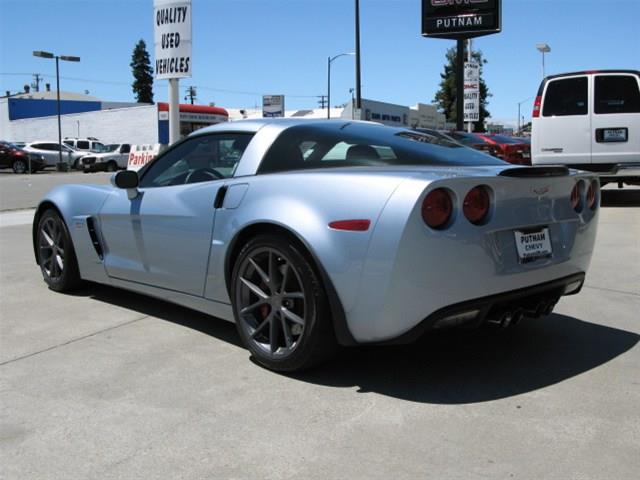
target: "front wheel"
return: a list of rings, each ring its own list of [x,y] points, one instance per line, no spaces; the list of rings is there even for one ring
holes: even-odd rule
[[[284,237],[272,235],[260,235],[246,243],[242,249],[234,266],[232,278],[232,299],[237,328],[244,343],[258,363],[272,370],[286,372],[299,371],[315,365],[332,354],[336,346],[326,295],[320,280],[313,266],[290,240]]]
[[[117,166],[116,162],[112,161],[109,161],[106,166],[106,171],[109,172],[114,172],[117,170]]]
[[[38,223],[37,243],[38,261],[44,280],[52,290],[60,292],[75,290],[81,283],[77,261],[72,241],[64,221],[54,209],[48,209],[42,215]]]
[[[13,161],[12,168],[15,174],[23,174],[27,172],[28,168],[27,164],[24,160],[20,159],[18,159]]]

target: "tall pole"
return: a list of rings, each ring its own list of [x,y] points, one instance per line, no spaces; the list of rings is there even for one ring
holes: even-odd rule
[[[331,64],[331,57],[328,57],[328,70],[327,68],[328,74],[328,78],[327,83],[328,81],[327,88],[327,119],[330,119],[330,92]]]
[[[521,103],[518,103],[518,112],[517,129],[517,133],[519,136],[520,132],[520,109]]]
[[[170,145],[176,142],[180,139],[179,112],[179,78],[168,78],[169,88],[168,96],[169,100],[169,143]]]
[[[468,44],[467,59],[468,63],[472,63],[472,39],[468,39]],[[467,133],[471,133],[473,129],[473,122],[469,121],[467,124]]]
[[[542,76],[544,79],[545,75],[545,53],[546,52],[542,51]]]
[[[465,39],[457,39],[456,62],[456,131],[463,131],[463,103],[464,97],[463,93],[464,89],[464,47]]]
[[[360,19],[359,0],[355,0],[355,44],[356,66],[356,107],[359,111],[359,115],[361,116],[360,112],[361,108],[361,81],[360,58]]]
[[[59,76],[59,56],[57,55],[55,56],[56,68],[56,79],[57,101],[57,111],[58,133],[58,150],[59,156],[58,169],[61,170],[63,169],[62,151],[61,128],[61,114]]]

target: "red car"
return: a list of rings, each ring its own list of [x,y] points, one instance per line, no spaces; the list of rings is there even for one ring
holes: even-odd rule
[[[531,165],[531,148],[530,144],[523,140],[517,138],[501,135],[475,134],[484,139],[489,143],[496,146],[497,150],[497,157],[512,164],[525,165]]]
[[[44,159],[40,155],[32,154],[26,152],[12,143],[4,141],[0,141],[0,168],[11,168],[16,173],[27,173],[29,170],[29,163],[31,166],[31,172],[35,173],[39,170],[44,169],[45,165]]]

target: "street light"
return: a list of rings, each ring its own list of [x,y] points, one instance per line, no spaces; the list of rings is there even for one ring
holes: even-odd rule
[[[328,70],[327,103],[328,109],[327,114],[327,118],[330,119],[330,114],[331,102],[330,98],[331,78],[331,65],[333,61],[340,57],[345,56],[352,56],[356,54],[353,52],[346,53],[342,53],[337,55],[333,57],[328,57]]]
[[[521,104],[522,104],[532,99],[534,97],[532,96],[529,97],[519,102],[517,102],[518,108],[518,121],[517,119],[518,129],[517,127],[518,132],[520,132],[521,124],[520,125],[521,113]]]
[[[549,45],[545,43],[541,43],[536,45],[537,50],[541,52],[542,54],[542,73],[543,79],[545,76],[545,53],[549,53],[551,50]]]
[[[79,62],[81,58],[76,56],[56,55],[52,53],[43,51],[33,51],[34,56],[48,59],[55,58],[56,64],[56,79],[57,101],[58,138],[58,145],[59,161],[57,166],[58,170],[67,169],[68,165],[62,161],[62,150],[61,127],[60,91],[59,84],[59,60],[74,62]]]

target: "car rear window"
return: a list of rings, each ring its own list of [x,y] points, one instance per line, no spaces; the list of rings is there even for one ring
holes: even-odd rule
[[[543,112],[543,117],[558,116],[587,115],[588,107],[588,84],[586,76],[572,78],[552,80],[547,87],[544,101]]]
[[[498,142],[502,144],[517,144],[524,143],[521,139],[512,137],[510,137],[503,135],[492,135],[491,138]]]
[[[634,76],[610,75],[599,75],[595,77],[595,106],[594,110],[596,114],[632,113],[636,113],[640,112],[640,93],[637,80]]]
[[[409,165],[430,166],[501,165],[501,161],[477,151],[463,148],[458,144],[417,132],[389,127],[350,122],[346,123],[335,122],[331,124],[299,125],[287,128],[277,138],[265,155],[257,173],[269,173],[285,171],[340,167],[368,167]]]

